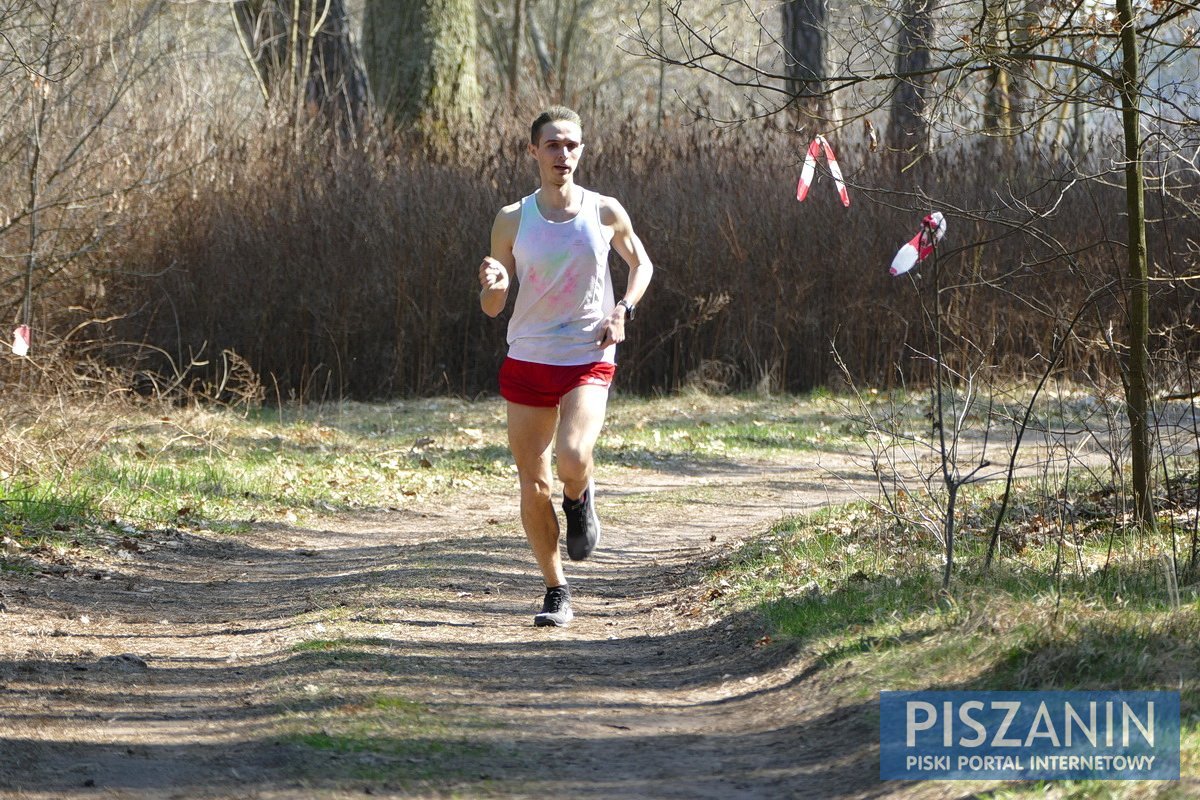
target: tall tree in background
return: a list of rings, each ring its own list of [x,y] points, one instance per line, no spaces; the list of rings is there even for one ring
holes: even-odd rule
[[[365,0],[363,25],[363,53],[376,105],[382,115],[400,126],[434,134],[454,125],[476,121],[481,97],[475,63],[477,32],[474,0]]]
[[[1048,5],[1027,4],[1018,20],[1005,13],[995,21],[1005,32],[987,32],[988,19],[974,6],[945,6],[937,21],[949,34],[933,49],[935,0],[901,0],[898,37],[890,46],[895,59],[890,69],[877,56],[890,45],[882,36],[873,38],[868,26],[847,33],[842,47],[863,62],[825,77],[826,94],[844,93],[863,102],[859,113],[869,113],[880,94],[865,91],[864,83],[893,86],[888,141],[897,150],[922,154],[930,147],[929,99],[946,100],[948,128],[962,134],[1012,129],[1023,136],[1026,131],[1011,106],[1009,88],[994,87],[981,110],[962,105],[961,78],[982,73],[997,76],[1012,66],[1027,77],[1029,115],[1039,121],[1074,107],[1100,118],[1096,127],[1112,138],[1113,158],[1126,191],[1127,261],[1122,272],[1128,336],[1127,350],[1114,344],[1123,361],[1126,408],[1130,429],[1130,488],[1137,520],[1154,525],[1150,424],[1149,291],[1145,196],[1146,182],[1156,180],[1162,198],[1194,190],[1195,131],[1200,124],[1195,93],[1195,67],[1200,40],[1196,33],[1197,7],[1187,3],[1117,1],[1114,8],[1080,0]],[[760,55],[722,50],[717,39],[688,19],[681,6],[673,6],[667,26],[680,44],[671,50],[663,46],[662,30],[637,31],[632,38],[647,56],[714,75],[738,85],[792,97],[785,74],[763,70]],[[1145,166],[1147,140],[1155,142],[1157,177],[1149,177]],[[1098,220],[1097,244],[1107,244],[1104,220]],[[1106,124],[1104,117],[1118,111],[1120,125]],[[1078,183],[1073,180],[1061,184],[1064,194]],[[928,198],[917,197],[918,208],[928,205]],[[1142,67],[1143,54],[1149,54],[1150,66]],[[935,77],[945,85],[934,89]],[[1041,122],[1029,128],[1036,134]],[[1174,164],[1188,164],[1181,172]]]
[[[1137,21],[1132,0],[1117,0],[1116,5],[1121,54],[1113,77],[1120,100],[1123,134],[1127,220],[1127,282],[1130,340],[1126,376],[1126,394],[1127,412],[1130,424],[1131,478],[1136,517],[1145,524],[1153,525],[1155,521],[1150,478],[1151,466],[1151,445],[1149,431],[1149,285],[1147,255],[1145,194],[1145,172],[1141,131],[1142,98],[1145,87],[1141,71]]]
[[[1000,137],[1010,137],[1015,131],[1015,110],[1013,106],[1013,76],[1008,65],[997,64],[991,67],[986,77],[983,127],[984,131]],[[1015,12],[1006,2],[991,5],[985,4],[982,14],[982,45],[993,58],[1002,61],[1007,50],[1011,48],[1009,28]],[[1037,21],[1035,15],[1032,21],[1025,21],[1027,25]]]
[[[587,28],[597,0],[556,0],[552,3],[529,0],[479,0],[481,34],[480,41],[501,73],[511,96],[521,87],[534,88],[570,105],[577,105],[587,91],[578,85],[581,79],[571,73],[572,61],[589,32]],[[536,67],[532,80],[521,77],[528,63]],[[533,59],[526,59],[521,54],[526,50],[533,55]],[[593,63],[588,65],[595,69],[599,66]]]
[[[69,0],[18,0],[0,5],[0,193],[4,203],[0,226],[0,314],[5,322],[30,326],[33,331],[33,354],[39,357],[50,351],[52,339],[58,348],[82,328],[79,315],[100,295],[111,274],[97,267],[94,253],[104,244],[129,238],[120,213],[130,199],[148,197],[162,182],[148,177],[172,171],[163,165],[174,157],[170,126],[148,120],[130,104],[152,82],[154,70],[167,62],[158,35],[169,36],[156,26],[168,3],[158,0],[118,9],[106,3],[80,3]]]
[[[524,0],[513,0],[513,22],[511,40],[511,54],[508,77],[508,89],[510,98],[515,98],[517,93],[520,69],[520,45],[524,27]]]
[[[933,32],[933,11],[936,0],[903,0],[896,52],[895,72],[898,76],[891,106],[888,129],[888,143],[895,150],[924,152],[928,149],[927,90],[932,76],[928,73],[931,62],[929,47]]]
[[[366,83],[353,46],[344,0],[235,0],[230,7],[240,44],[254,72],[265,100],[282,102],[297,122],[306,118],[320,118],[331,123],[344,133],[352,133],[356,128],[367,100]]]
[[[782,33],[788,90],[795,97],[798,108],[814,116],[823,116],[822,102],[824,90],[822,79],[824,72],[824,45],[826,22],[826,8],[823,0],[789,0],[782,4]]]

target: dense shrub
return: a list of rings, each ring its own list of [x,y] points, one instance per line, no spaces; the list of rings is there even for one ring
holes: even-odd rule
[[[656,264],[656,279],[621,354],[621,389],[642,392],[670,390],[692,382],[709,388],[802,390],[836,381],[833,342],[856,380],[886,385],[926,377],[933,336],[934,263],[926,262],[910,277],[889,277],[889,261],[938,196],[950,227],[937,261],[948,359],[990,360],[1013,372],[1029,369],[1031,357],[1048,352],[1070,318],[1092,297],[1065,355],[1066,369],[1100,374],[1116,370],[1103,338],[1110,323],[1122,331],[1123,193],[1099,180],[1076,181],[1074,171],[1035,152],[982,144],[907,168],[852,142],[833,139],[850,182],[853,205],[843,209],[826,175],[802,205],[793,196],[805,139],[774,128],[653,127],[593,121],[579,182],[622,200]],[[173,204],[160,204],[114,256],[134,275],[120,294],[125,331],[186,363],[193,354],[234,350],[261,372],[271,395],[376,397],[449,392],[471,395],[493,391],[495,369],[504,352],[504,317],[491,321],[478,311],[476,273],[497,208],[536,188],[534,166],[524,153],[524,122],[513,120],[434,158],[406,140],[372,135],[355,147],[318,138],[302,142],[272,131],[224,144],[207,167],[193,173]],[[1161,221],[1151,245],[1158,272],[1170,269],[1168,234],[1181,223]],[[1154,306],[1161,321],[1179,316],[1187,299],[1165,285]],[[613,255],[617,286],[624,285],[623,268]]]

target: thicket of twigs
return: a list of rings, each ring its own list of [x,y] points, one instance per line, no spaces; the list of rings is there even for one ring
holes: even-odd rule
[[[656,280],[622,354],[621,388],[642,392],[680,388],[802,390],[836,381],[833,341],[856,380],[881,385],[927,377],[931,330],[924,315],[932,304],[934,262],[925,262],[912,276],[891,277],[886,268],[899,245],[913,236],[926,204],[918,193],[946,197],[949,232],[936,261],[952,357],[992,359],[1018,374],[1048,350],[1084,305],[1063,360],[1065,370],[1113,375],[1122,332],[1122,191],[1094,180],[1060,193],[1076,173],[1040,153],[983,147],[941,156],[899,177],[894,160],[845,142],[841,158],[852,182],[852,206],[843,209],[827,176],[802,205],[793,199],[803,141],[795,134],[769,128],[714,131],[700,126],[653,129],[633,121],[618,125],[593,121],[580,182],[623,201],[657,266]],[[504,318],[491,322],[478,311],[475,275],[497,208],[535,189],[533,166],[523,152],[523,120],[512,120],[459,143],[456,155],[436,160],[403,140],[375,134],[353,148],[318,138],[297,148],[283,130],[265,130],[219,147],[209,163],[182,178],[171,202],[157,204],[111,251],[128,275],[110,308],[128,338],[142,337],[180,362],[229,349],[244,357],[280,395],[373,397],[449,392],[470,395],[493,390],[495,368],[504,351]],[[1160,277],[1180,268],[1167,243],[1187,238],[1169,206],[1150,247]],[[1190,314],[1189,292],[1161,282],[1154,306],[1163,331]],[[624,265],[612,257],[619,287]]]
[[[37,66],[6,62],[0,140],[2,192],[0,306],[11,326],[30,318],[34,331],[33,362],[0,356],[3,391],[37,386],[49,361],[80,364],[81,373],[119,376],[113,388],[157,395],[244,385],[270,399],[492,393],[506,326],[479,313],[475,275],[496,209],[535,189],[535,169],[524,152],[528,108],[495,114],[480,130],[428,146],[366,124],[356,141],[321,133],[257,105],[230,66],[199,46],[214,34],[144,15],[106,15],[97,6],[50,3],[59,15],[25,31],[29,52],[45,51]],[[853,128],[829,134],[851,183],[852,207],[843,209],[826,174],[802,205],[793,196],[807,137],[778,124],[722,129],[674,116],[661,126],[648,117],[587,119],[582,183],[623,201],[656,264],[656,279],[621,354],[620,389],[651,393],[691,385],[713,390],[802,390],[843,380],[831,354],[835,344],[854,381],[884,386],[928,379],[933,285],[942,287],[947,360],[952,364],[986,360],[1019,375],[1071,328],[1062,363],[1068,374],[1115,377],[1123,336],[1124,203],[1110,163],[1073,164],[1033,142],[965,141],[912,166],[866,148]],[[1166,279],[1196,272],[1185,208],[1152,192],[1153,314],[1167,388],[1180,386],[1195,342],[1193,289]],[[891,259],[937,196],[950,228],[936,260],[899,279],[886,274]],[[618,288],[625,277],[614,255]]]

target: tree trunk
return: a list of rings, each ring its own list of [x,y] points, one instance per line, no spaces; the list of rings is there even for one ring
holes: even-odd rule
[[[983,131],[994,136],[1007,137],[1013,134],[1012,101],[1012,79],[1005,58],[1012,45],[1008,31],[1010,11],[1007,3],[994,5],[984,5],[985,22],[983,47],[993,65],[987,72],[983,114]]]
[[[896,73],[900,75],[893,95],[887,136],[890,147],[897,150],[922,153],[928,151],[929,135],[926,114],[927,105],[926,90],[931,81],[930,76],[920,73],[930,68],[931,60],[928,44],[932,37],[935,0],[904,0],[902,21],[896,49]]]
[[[1132,456],[1132,485],[1136,518],[1145,525],[1154,525],[1154,504],[1150,489],[1150,457],[1148,403],[1148,361],[1149,306],[1147,252],[1145,220],[1144,181],[1139,124],[1140,106],[1140,80],[1139,57],[1132,0],[1116,0],[1122,47],[1122,65],[1119,81],[1124,140],[1126,195],[1128,230],[1128,265],[1130,350],[1126,394]]]
[[[1012,104],[1009,74],[1003,67],[996,67],[991,70],[988,76],[987,92],[984,105],[984,132],[1007,138],[1015,132],[1012,117]]]
[[[345,133],[352,133],[356,128],[366,103],[366,81],[353,48],[344,0],[236,0],[231,9],[242,45],[259,81],[265,99],[285,102],[300,115],[301,108],[311,117],[323,116]]]
[[[350,37],[350,24],[343,0],[315,0],[315,14],[320,15],[323,4],[328,1],[328,10],[323,23],[315,32],[309,54],[309,78],[306,82],[305,100],[310,110],[315,109],[327,115],[333,115],[338,125],[349,123],[356,127],[367,104],[366,77],[361,67],[357,52]]]
[[[365,0],[363,50],[376,105],[382,114],[399,126],[418,129],[429,135],[442,133],[450,126],[476,121],[480,98],[475,59],[477,33],[474,0]]]
[[[508,87],[510,99],[517,96],[520,67],[520,45],[523,31],[524,13],[524,0],[514,0],[514,11],[513,26],[511,38],[511,58],[509,66]]]
[[[554,75],[554,64],[547,41],[535,14],[529,13],[525,18],[533,51],[538,62],[542,88],[550,89]]]
[[[826,17],[826,9],[823,0],[789,0],[782,4],[782,33],[788,90],[795,100],[795,107],[799,110],[818,117],[823,116],[824,65],[823,58]]]

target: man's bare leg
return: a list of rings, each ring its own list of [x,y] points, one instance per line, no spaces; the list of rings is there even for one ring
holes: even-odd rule
[[[583,494],[593,473],[593,450],[604,423],[608,396],[608,387],[585,385],[576,388],[563,397],[560,404],[556,449],[558,475],[563,484],[564,494],[568,499],[575,500]]]
[[[594,486],[592,479],[594,446],[604,422],[607,398],[607,387],[586,385],[572,390],[561,401],[556,450],[559,476],[564,486],[563,508],[566,522],[566,547],[569,557],[576,561],[587,559],[601,540],[601,525],[596,510]]]
[[[508,402],[508,431],[510,448],[517,467],[520,486],[520,500],[521,518],[526,535],[547,587],[563,586],[566,582],[558,547],[559,527],[552,496],[551,450],[558,418],[558,409],[527,406]]]

